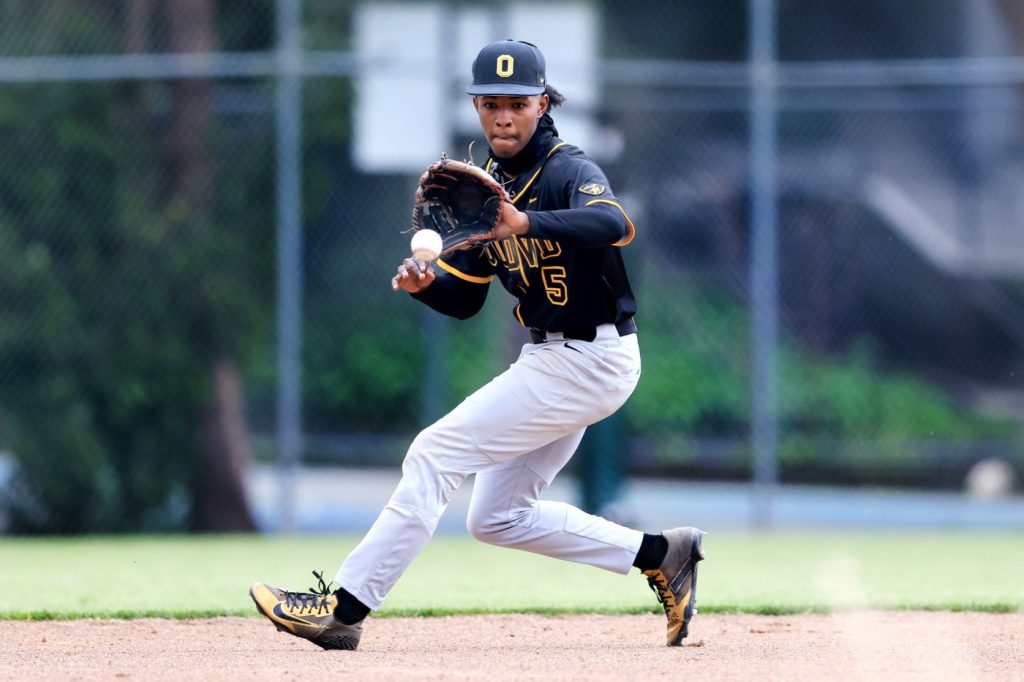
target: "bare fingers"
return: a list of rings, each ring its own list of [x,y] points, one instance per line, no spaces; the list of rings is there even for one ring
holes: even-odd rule
[[[397,269],[397,273],[391,280],[392,289],[395,291],[402,289],[409,291],[417,291],[423,288],[427,283],[427,277],[432,273],[424,261],[412,257],[405,259]]]

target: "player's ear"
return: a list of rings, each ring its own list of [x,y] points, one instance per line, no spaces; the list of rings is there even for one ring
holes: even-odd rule
[[[478,96],[474,95],[473,97],[472,95],[472,101],[474,109],[478,111],[479,109],[479,100]]]
[[[540,95],[539,103],[540,107],[538,118],[542,116],[548,112],[549,108],[550,100],[548,95],[545,93]]]

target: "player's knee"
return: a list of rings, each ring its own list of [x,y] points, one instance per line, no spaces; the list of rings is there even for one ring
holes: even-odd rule
[[[503,545],[513,543],[522,531],[524,525],[529,523],[530,509],[512,510],[502,513],[491,510],[480,510],[472,507],[467,515],[467,529],[471,536],[477,540],[488,544]]]
[[[428,427],[420,432],[410,445],[403,462],[403,475],[425,475],[432,476],[438,472],[448,468],[445,463],[446,450],[444,446],[444,437],[436,427]]]
[[[489,517],[479,518],[471,514],[467,516],[467,530],[473,538],[479,541],[490,544],[501,544],[501,539],[503,532],[507,530],[507,526],[495,522],[495,520]]]
[[[489,543],[493,533],[491,522],[488,516],[477,513],[471,508],[466,517],[466,528],[470,535],[475,539],[482,542]]]
[[[426,451],[421,448],[417,448],[415,442],[413,446],[408,450],[402,464],[402,474],[404,479],[411,479],[419,481],[423,480],[427,480],[435,476],[436,463],[431,460]]]
[[[417,489],[421,494],[430,496],[437,495],[446,503],[465,478],[465,474],[455,470],[446,464],[445,459],[437,454],[438,448],[431,435],[425,430],[414,440],[407,453],[402,466],[403,483],[408,487]]]

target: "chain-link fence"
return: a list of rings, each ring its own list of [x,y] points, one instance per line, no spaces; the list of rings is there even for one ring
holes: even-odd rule
[[[7,0],[0,5],[0,447],[17,464],[4,489],[13,528],[60,530],[218,526],[237,467],[249,458],[394,466],[417,430],[508,365],[526,336],[511,314],[513,298],[493,287],[482,313],[466,322],[443,320],[387,284],[407,248],[409,213],[417,172],[443,151],[459,158],[476,137],[466,86],[471,58],[483,43],[512,36],[535,41],[548,56],[550,79],[569,99],[555,117],[563,136],[599,160],[639,230],[624,252],[637,295],[645,376],[621,415],[596,427],[573,464],[588,483],[587,504],[598,508],[614,496],[619,474],[848,483],[957,487],[972,464],[994,457],[1020,469],[1024,381],[1024,14],[1015,0],[871,0],[847,6],[803,0],[524,3],[511,9],[477,2],[381,3],[328,0]]]

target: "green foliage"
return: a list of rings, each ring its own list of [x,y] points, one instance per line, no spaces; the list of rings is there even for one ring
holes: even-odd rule
[[[393,319],[378,319],[338,335],[330,342],[312,343],[306,354],[308,371],[304,384],[306,400],[310,406],[306,413],[309,429],[343,429],[353,431],[372,431],[386,427],[391,430],[410,430],[416,425],[418,416],[418,383],[421,377],[417,367],[422,361],[423,352],[416,315]],[[338,316],[325,311],[320,324]],[[347,326],[338,319],[336,329],[343,329]]]
[[[0,363],[0,446],[18,458],[18,476],[3,501],[15,531],[68,532],[187,527],[205,434],[213,365],[225,358],[260,369],[265,361],[273,306],[272,126],[220,117],[201,83],[186,93],[181,82],[153,83],[131,81],[7,86],[0,92]],[[131,28],[113,4],[80,3],[56,14],[31,3],[13,0],[0,8],[0,39],[9,54],[119,53],[132,41],[154,51],[165,49],[171,32],[156,12]],[[220,46],[233,51],[264,49],[272,44],[272,1],[211,3]],[[190,105],[193,115],[186,136],[171,135]],[[260,84],[246,83],[258,97]]]
[[[626,407],[633,427],[643,433],[662,435],[680,432],[698,436],[732,435],[743,429],[748,418],[749,380],[747,375],[746,318],[740,308],[714,292],[676,291],[670,296],[651,287],[639,289],[638,296],[641,300],[658,301],[658,314],[641,315],[642,379]]]
[[[448,407],[453,407],[465,397],[481,387],[507,368],[516,358],[525,334],[518,322],[513,319],[511,312],[515,299],[505,291],[498,281],[491,282],[488,298],[482,311],[468,321],[453,321],[450,342],[450,386]]]
[[[829,442],[873,441],[880,456],[899,459],[909,456],[910,448],[901,446],[929,440],[963,441],[1018,438],[1019,425],[964,410],[944,389],[911,375],[882,369],[879,357],[866,342],[836,357],[816,358],[806,353],[796,339],[781,340],[778,373],[780,382],[779,409],[784,438],[779,456],[785,461],[811,460],[829,455]],[[642,316],[643,379],[626,407],[633,428],[663,442],[658,454],[667,462],[687,458],[686,438],[746,439],[750,417],[750,323],[746,312],[717,289],[685,284],[674,289],[671,296],[654,284],[640,289],[641,300],[658,300],[658,314]]]
[[[353,0],[305,0],[304,5],[305,29],[303,38],[306,49],[317,50],[338,51],[352,49],[353,31],[353,9],[360,4]]]
[[[182,198],[164,196],[168,181],[160,170],[161,146],[149,129],[154,112],[147,109],[160,85],[90,85],[9,86],[0,95],[0,299],[0,443],[17,457],[20,475],[7,500],[13,530],[46,532],[178,528],[187,524],[203,431],[202,413],[209,402],[212,363],[225,356],[246,359],[252,338],[267,325],[270,223],[252,198],[267,186],[268,164],[242,150],[247,165],[233,192],[216,193],[208,206],[191,205]],[[230,137],[214,126],[209,134],[214,147]],[[248,206],[244,214],[234,213],[229,203]],[[227,214],[247,229],[232,229]]]
[[[76,11],[60,11],[57,5],[42,6],[32,0],[5,0],[0,6],[0,56],[30,56],[60,54],[101,54],[117,51],[120,47],[112,44],[113,36],[107,23],[111,18],[106,12],[111,8],[98,3],[78,7]]]
[[[795,424],[807,424],[807,431],[834,435],[871,434],[879,439],[894,441],[925,438],[964,439],[1005,436],[1010,433],[1010,426],[961,409],[943,389],[907,374],[881,371],[877,354],[866,344],[854,348],[843,356],[821,360],[804,358],[793,345],[786,346],[781,361],[781,375],[791,389],[783,405],[784,419]]]
[[[419,304],[391,290],[389,283],[395,267],[408,252],[408,237],[400,232],[408,227],[411,192],[408,178],[364,174],[352,165],[351,153],[353,87],[349,81],[337,78],[311,78],[304,82],[304,121],[306,153],[304,172],[306,291],[304,298],[304,420],[310,431],[382,432],[411,431],[419,422],[419,384],[424,351]],[[307,6],[307,19],[326,20],[313,5]],[[326,11],[342,10],[335,2]]]

